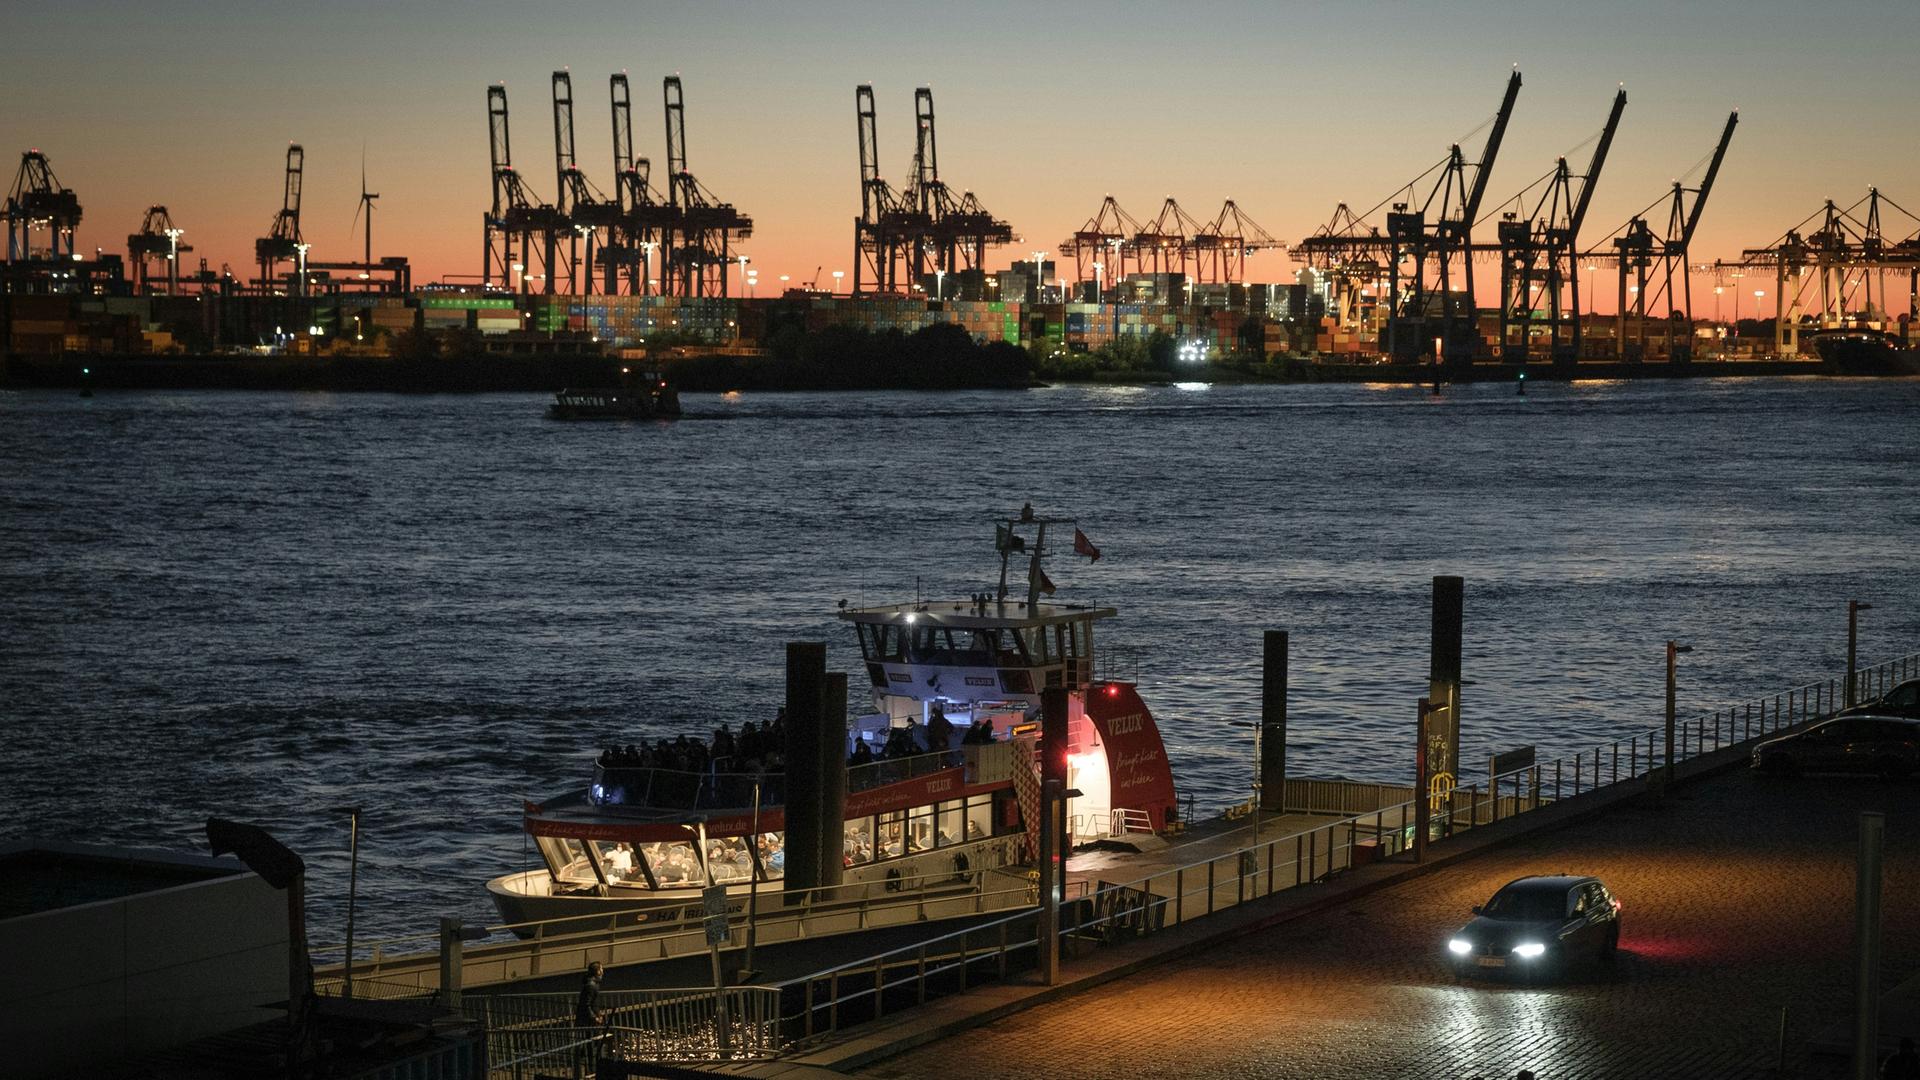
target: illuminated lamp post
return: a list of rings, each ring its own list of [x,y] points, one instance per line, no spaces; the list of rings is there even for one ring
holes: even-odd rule
[[[652,288],[657,285],[657,281],[651,277],[651,259],[654,249],[659,246],[657,241],[644,241],[640,243],[643,253],[643,278],[645,282],[643,288],[644,292],[651,292]]]
[[[1038,304],[1043,301],[1044,273],[1044,258],[1049,253],[1042,251],[1035,251],[1031,253],[1033,257],[1034,303]]]
[[[1096,261],[1092,265],[1096,275],[1096,289],[1094,300],[1096,304],[1101,302],[1104,291],[1103,262]]]
[[[749,262],[749,257],[741,254],[738,258],[743,279],[742,284],[745,285],[745,279],[747,275],[747,266]]]
[[[164,232],[169,241],[170,248],[168,258],[168,296],[175,295],[177,288],[177,271],[178,239],[185,231],[178,228],[169,228]]]
[[[936,302],[944,302],[944,277],[947,271],[943,269],[936,269],[935,273],[936,279]]]
[[[834,290],[835,295],[839,292],[841,279],[844,277],[844,271],[836,270],[831,273],[835,283]]]
[[[294,244],[297,257],[297,274],[299,289],[297,295],[303,296],[307,295],[306,258],[310,245],[303,242]]]

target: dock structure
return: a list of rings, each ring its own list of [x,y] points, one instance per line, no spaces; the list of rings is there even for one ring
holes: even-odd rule
[[[1411,786],[1288,778],[1279,815],[1266,818],[1257,834],[1239,820],[1214,823],[1155,851],[1119,853],[1106,844],[1086,846],[1068,859],[1056,931],[1044,936],[1039,882],[1004,869],[988,887],[953,896],[842,898],[831,910],[768,906],[786,920],[761,920],[758,939],[796,945],[788,956],[771,960],[750,985],[705,986],[695,974],[704,945],[697,911],[680,925],[628,926],[604,915],[591,930],[539,932],[529,940],[464,947],[462,1009],[485,1016],[524,1018],[499,1029],[500,1047],[533,1064],[593,1034],[596,1053],[696,1062],[722,1058],[714,1003],[726,997],[728,1059],[776,1057],[849,1068],[927,1040],[923,1029],[901,1044],[898,1025],[935,1000],[946,1031],[959,1030],[1192,950],[1426,874],[1501,844],[1590,819],[1637,800],[1669,765],[1681,784],[1743,765],[1756,742],[1826,719],[1843,706],[1849,678],[1836,676],[1677,721],[1671,760],[1662,728],[1429,792],[1423,801]],[[587,960],[610,958],[628,974],[615,993],[611,1034],[576,1030],[561,1003]],[[440,957],[426,956],[357,964],[356,982],[367,995],[440,997]],[[1850,673],[1863,697],[1920,674],[1920,652]],[[879,950],[802,972],[810,960],[845,956],[850,938],[825,936],[836,926]],[[1057,987],[1035,978],[1047,935],[1061,952]],[[1417,819],[1426,817],[1428,861],[1411,862]],[[322,993],[340,993],[338,967],[320,971]]]

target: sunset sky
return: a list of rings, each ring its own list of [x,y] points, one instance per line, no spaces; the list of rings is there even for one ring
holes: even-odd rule
[[[989,265],[1054,248],[1111,192],[1134,217],[1149,218],[1169,193],[1203,221],[1229,196],[1272,233],[1290,242],[1312,232],[1342,200],[1363,211],[1432,165],[1455,139],[1476,155],[1512,64],[1526,80],[1484,209],[1513,195],[1570,150],[1577,171],[1621,81],[1630,101],[1583,238],[1595,243],[1705,157],[1734,106],[1742,119],[1695,246],[1696,262],[1766,244],[1832,197],[1846,206],[1873,185],[1920,212],[1920,139],[1912,125],[1920,93],[1920,13],[1910,0],[1813,4],[1775,0],[1676,4],[1648,0],[1169,4],[329,3],[18,2],[9,5],[0,149],[40,148],[85,207],[78,246],[120,252],[148,204],[167,204],[196,257],[243,272],[278,206],[284,146],[298,140],[307,152],[304,230],[316,260],[358,257],[354,213],[363,144],[370,187],[380,193],[374,253],[410,256],[418,282],[478,273],[488,192],[485,87],[504,80],[513,104],[514,161],[542,199],[554,196],[548,75],[562,66],[574,72],[579,159],[602,190],[612,190],[606,76],[624,68],[633,78],[637,148],[664,172],[659,79],[676,71],[685,79],[690,170],[757,222],[746,248],[764,281],[851,269],[851,220],[859,212],[853,87],[875,85],[884,174],[903,180],[912,154],[912,90],[934,88],[943,180],[975,193],[1023,239]],[[1252,280],[1288,280],[1295,265],[1281,253],[1256,260]],[[1904,237],[1920,224],[1894,213],[1886,231]]]

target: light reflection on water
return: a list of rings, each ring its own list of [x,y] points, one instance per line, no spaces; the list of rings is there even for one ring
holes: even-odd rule
[[[479,881],[522,863],[518,802],[582,783],[596,746],[767,717],[781,696],[781,643],[825,638],[837,668],[857,665],[834,605],[977,591],[992,585],[991,515],[1020,505],[1076,516],[1105,555],[1094,567],[1063,554],[1050,569],[1064,599],[1119,606],[1100,641],[1132,648],[1144,695],[1162,722],[1181,786],[1204,812],[1245,796],[1252,734],[1229,723],[1258,713],[1260,630],[1291,631],[1291,760],[1299,773],[1398,780],[1408,772],[1414,699],[1424,690],[1431,576],[1466,577],[1465,760],[1528,741],[1552,752],[1592,746],[1652,725],[1661,710],[1663,641],[1688,640],[1682,700],[1701,707],[1833,672],[1844,660],[1845,599],[1873,599],[1862,652],[1884,656],[1920,643],[1920,579],[1914,573],[1920,381],[1755,380],[1460,389],[1359,387],[1057,388],[1021,393],[685,396],[690,419],[674,425],[563,425],[543,421],[537,395],[475,397],[203,394],[0,395],[0,691],[12,740],[0,763],[1,833],[200,849],[207,815],[259,820],[309,856],[316,927],[337,926],[344,893],[345,824],[329,807],[365,806],[361,923],[371,935],[428,928],[441,913],[488,918]]]

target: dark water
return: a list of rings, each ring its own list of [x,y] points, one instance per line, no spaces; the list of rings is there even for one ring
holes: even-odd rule
[[[1127,646],[1168,739],[1181,786],[1205,812],[1245,796],[1255,713],[1261,628],[1291,630],[1293,759],[1300,773],[1398,779],[1409,771],[1413,700],[1424,691],[1431,575],[1467,578],[1465,760],[1520,742],[1556,751],[1595,744],[1658,721],[1665,639],[1689,640],[1682,701],[1700,708],[1835,672],[1844,662],[1845,599],[1868,598],[1862,654],[1888,656],[1919,644],[1920,380],[1708,382],[1470,388],[1436,400],[1413,388],[1063,388],[1022,393],[690,396],[694,418],[663,427],[548,423],[537,396],[421,397],[182,393],[0,394],[0,792],[0,834],[202,849],[207,815],[255,820],[276,831],[313,864],[314,938],[337,941],[345,902],[345,804],[365,806],[362,937],[428,930],[443,913],[489,919],[482,879],[522,864],[518,800],[580,785],[598,745],[766,717],[780,698],[783,641],[827,638],[839,668],[855,659],[834,606],[985,589],[994,567],[987,517],[1021,505],[1078,516],[1106,558],[1056,562],[1061,598],[1118,605],[1103,644]]]

